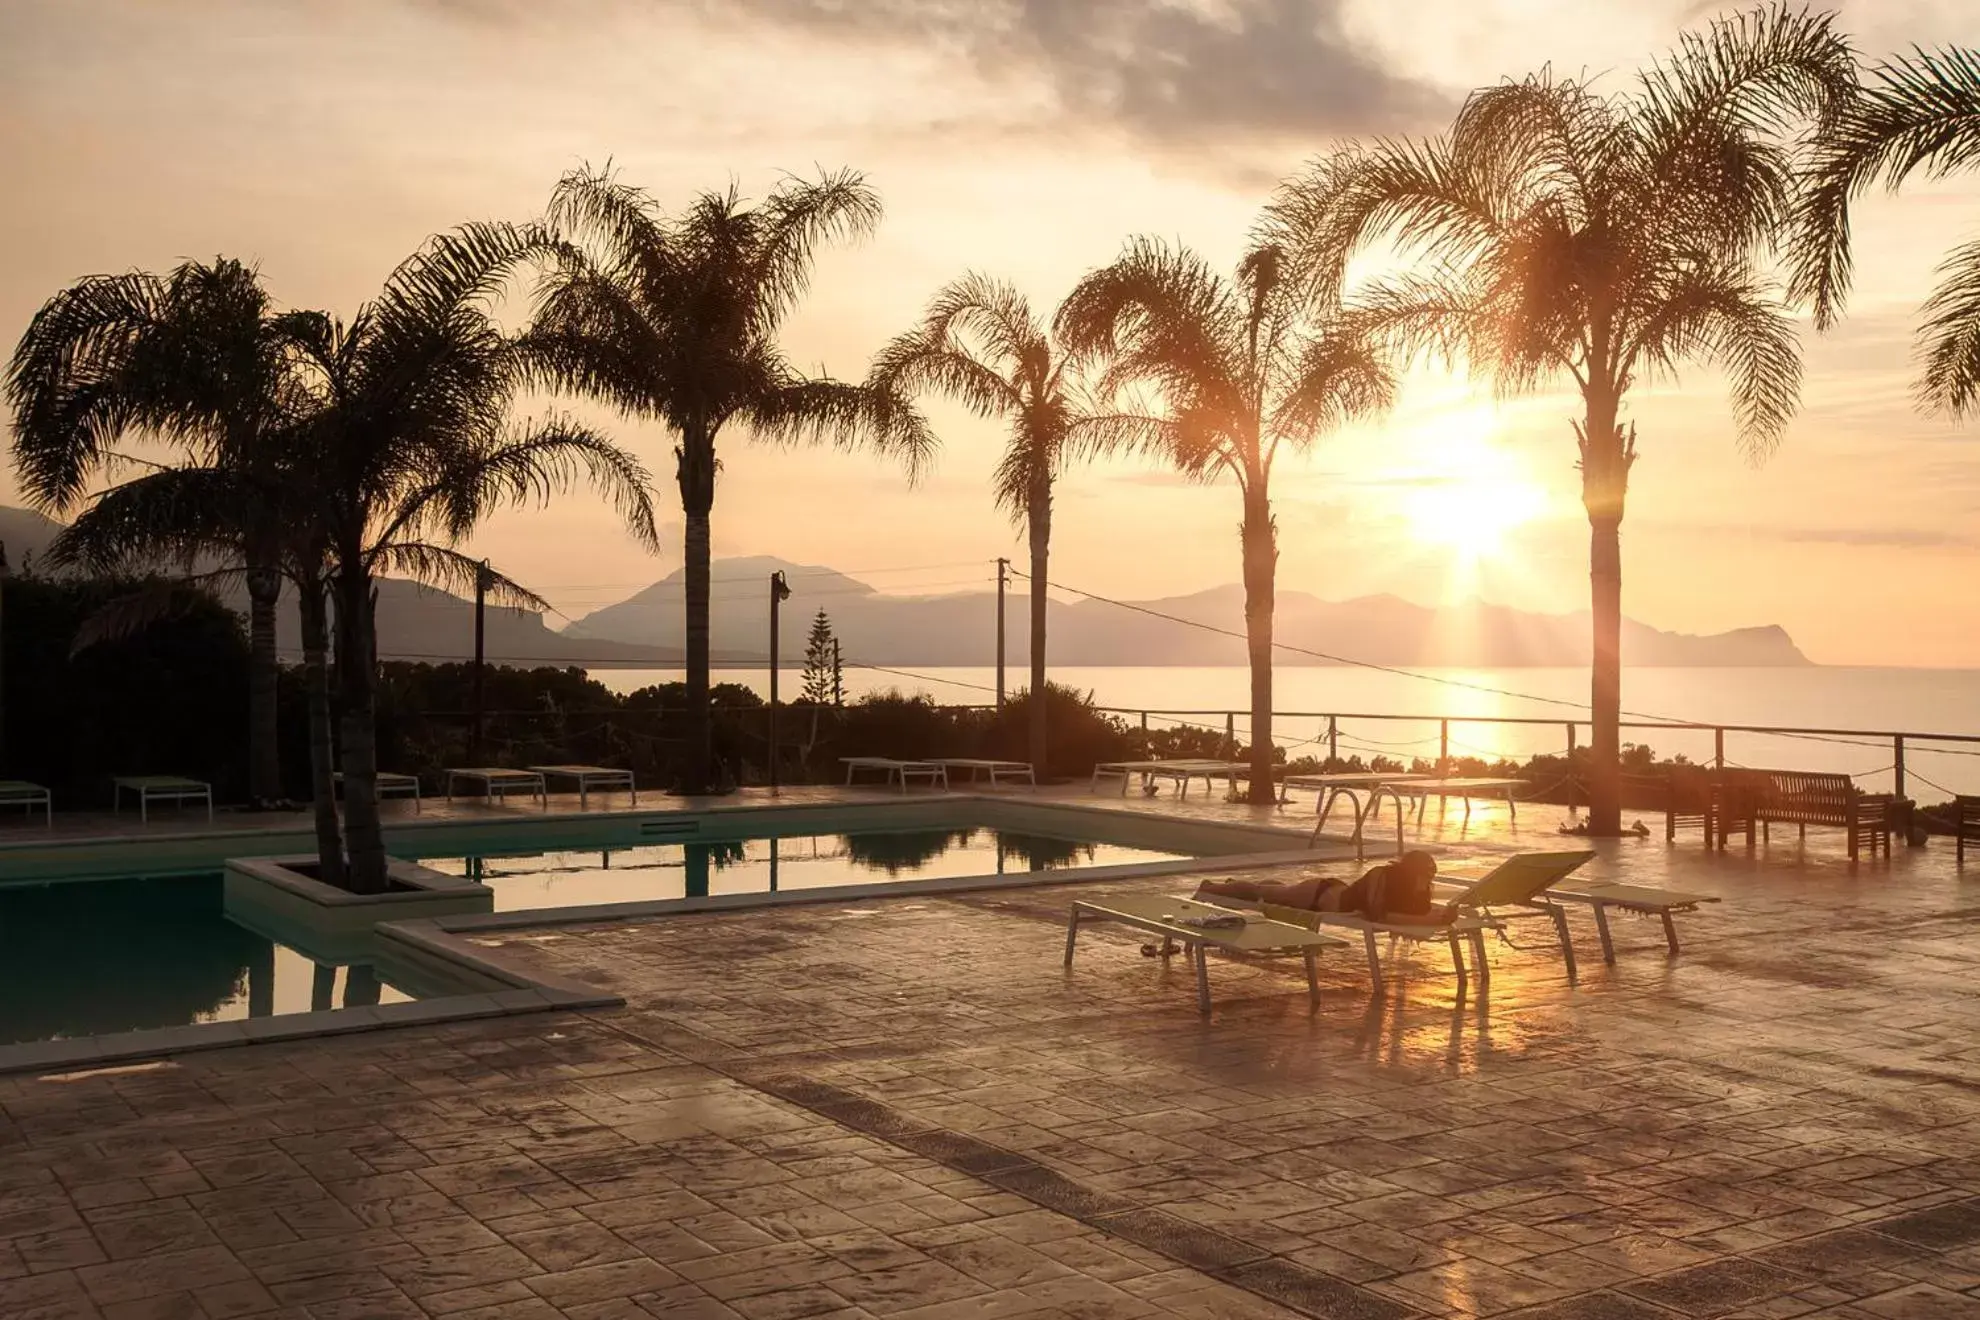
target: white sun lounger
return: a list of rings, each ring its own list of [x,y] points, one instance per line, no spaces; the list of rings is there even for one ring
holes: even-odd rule
[[[573,780],[577,785],[580,796],[580,810],[588,809],[588,793],[590,788],[597,787],[604,791],[623,789],[631,795],[632,804],[637,805],[637,794],[633,771],[607,767],[576,764],[530,766],[529,770],[542,776],[547,780],[557,778]]]
[[[536,798],[547,808],[547,795],[543,776],[537,771],[495,767],[446,768],[446,799],[452,801],[458,781],[481,784],[483,798],[491,801],[519,788]]]
[[[396,772],[377,771],[374,776],[376,797],[381,800],[393,797],[410,797],[414,802],[416,811],[420,810],[421,800],[420,781],[416,775]],[[346,778],[342,771],[333,773],[333,786],[341,790]]]
[[[939,762],[876,757],[845,757],[840,760],[846,767],[846,786],[853,786],[857,772],[865,770],[882,772],[885,784],[898,784],[904,795],[911,781],[924,780],[932,787],[939,787],[945,791],[949,788],[946,768]]]
[[[1030,762],[973,758],[934,758],[931,763],[943,767],[946,772],[968,771],[968,782],[975,782],[980,774],[986,775],[993,788],[1002,780],[1007,779],[1013,782],[1022,782],[1036,788],[1035,770]]]
[[[210,784],[185,777],[161,775],[115,777],[113,781],[113,812],[121,810],[121,803],[126,792],[135,794],[139,800],[141,821],[148,822],[148,807],[152,801],[176,803],[204,803],[209,823],[214,816]]]
[[[1091,788],[1097,792],[1101,779],[1118,777],[1121,782],[1121,796],[1126,797],[1129,783],[1137,778],[1146,790],[1158,779],[1166,779],[1178,785],[1178,800],[1186,799],[1190,782],[1197,778],[1204,779],[1206,794],[1216,779],[1223,778],[1234,792],[1238,775],[1246,772],[1248,767],[1230,762],[1202,759],[1178,759],[1108,762],[1095,764]]]
[[[1116,896],[1097,900],[1074,900],[1069,917],[1064,959],[1066,967],[1071,967],[1080,925],[1108,920],[1162,936],[1162,945],[1155,951],[1165,956],[1179,950],[1185,953],[1194,967],[1199,1008],[1206,1015],[1212,1010],[1207,970],[1207,949],[1213,947],[1229,955],[1253,955],[1297,950],[1302,956],[1311,1003],[1319,1003],[1316,956],[1320,949],[1346,946],[1349,942],[1337,936],[1259,916],[1249,917],[1241,926],[1201,928],[1183,924],[1184,919],[1227,916],[1230,910],[1188,899],[1145,894]]]
[[[49,790],[44,786],[26,781],[14,780],[0,780],[0,805],[20,805],[26,807],[30,814],[36,805],[43,808],[46,826],[52,829],[52,798]]]
[[[1425,778],[1412,780],[1395,779],[1396,792],[1401,796],[1416,799],[1416,815],[1420,821],[1429,798],[1436,797],[1443,800],[1455,797],[1463,801],[1465,820],[1469,819],[1473,798],[1502,800],[1507,804],[1512,820],[1518,819],[1514,792],[1525,787],[1525,781],[1511,778],[1458,778],[1436,779]]]

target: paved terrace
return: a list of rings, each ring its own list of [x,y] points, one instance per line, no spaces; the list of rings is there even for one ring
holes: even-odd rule
[[[1093,926],[1070,973],[1060,966],[1066,900],[1115,885],[932,897],[512,933],[497,940],[511,956],[614,988],[629,1007],[220,1051],[92,1076],[0,1079],[0,1315],[11,1317],[746,1317],[1387,1317],[1515,1312],[1545,1317],[1930,1317],[1980,1314],[1980,1077],[1976,1068],[1974,901],[1943,846],[1852,869],[1820,834],[1750,856],[1633,840],[1605,846],[1596,874],[1718,892],[1726,902],[1680,921],[1687,951],[1667,962],[1655,924],[1620,923],[1621,963],[1603,967],[1585,913],[1575,916],[1583,973],[1573,986],[1537,926],[1495,949],[1490,995],[1456,1003],[1445,958],[1427,949],[1385,1001],[1371,1001],[1358,949],[1326,957],[1317,1012],[1291,966],[1212,963],[1215,1015],[1198,1017],[1187,970],[1140,957],[1132,934]],[[1515,839],[1498,814],[1475,817],[1468,844],[1549,846],[1554,815],[1531,809]]]

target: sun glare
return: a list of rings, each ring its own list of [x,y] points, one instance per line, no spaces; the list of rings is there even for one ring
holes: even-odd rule
[[[1513,457],[1493,442],[1494,415],[1490,407],[1480,407],[1444,420],[1425,442],[1423,467],[1426,483],[1408,494],[1405,511],[1412,534],[1423,545],[1446,549],[1463,561],[1472,562],[1501,556],[1508,535],[1541,513],[1544,494],[1525,478]]]

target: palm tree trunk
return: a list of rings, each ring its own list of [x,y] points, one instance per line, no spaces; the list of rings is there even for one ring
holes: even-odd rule
[[[348,888],[359,894],[383,893],[387,890],[386,861],[376,790],[376,667],[373,641],[374,609],[369,571],[360,565],[341,569],[337,577],[337,667],[341,712],[341,746],[344,776],[345,829],[348,855]]]
[[[323,882],[342,887],[345,883],[343,848],[335,799],[333,736],[327,655],[328,644],[328,621],[323,583],[315,580],[298,586],[302,646],[304,655],[303,674],[307,702],[313,813],[319,860],[319,877]]]
[[[1247,641],[1251,694],[1250,802],[1267,804],[1276,798],[1272,733],[1273,632],[1276,556],[1276,536],[1268,495],[1261,480],[1246,488],[1241,534]]]
[[[684,649],[687,711],[687,746],[682,791],[690,795],[708,793],[712,787],[712,713],[710,709],[710,522],[714,492],[715,463],[712,434],[705,429],[691,429],[677,450],[677,477],[685,516],[684,557],[685,597]]]
[[[1590,521],[1590,570],[1592,635],[1591,674],[1591,730],[1588,791],[1589,805],[1588,829],[1591,836],[1612,837],[1620,835],[1621,563],[1620,528],[1623,519],[1628,474],[1634,455],[1633,436],[1626,438],[1616,423],[1617,401],[1613,395],[1590,393],[1580,439],[1584,505]]]
[[[249,599],[249,736],[248,793],[252,805],[270,805],[283,798],[278,741],[278,672],[276,622],[281,580],[277,571],[264,563],[250,562],[246,582]]]
[[[1051,487],[1048,481],[1034,485],[1029,504],[1030,596],[1030,659],[1029,758],[1037,776],[1047,773],[1048,706],[1047,697],[1047,592],[1051,522]]]

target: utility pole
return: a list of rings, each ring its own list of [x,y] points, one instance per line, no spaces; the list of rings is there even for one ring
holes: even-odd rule
[[[769,722],[768,783],[773,792],[778,788],[778,737],[779,617],[779,605],[792,594],[782,570],[770,574]]]
[[[477,567],[474,622],[474,665],[472,677],[472,719],[469,760],[475,767],[482,764],[484,733],[485,659],[485,603],[491,575],[487,561],[483,560]]]
[[[833,701],[835,708],[843,708],[843,670],[840,641],[835,635],[833,641],[833,667],[832,671]]]
[[[996,561],[998,570],[996,622],[996,704],[999,711],[1004,708],[1006,696],[1006,586],[1009,579],[1010,560],[1001,557]]]

